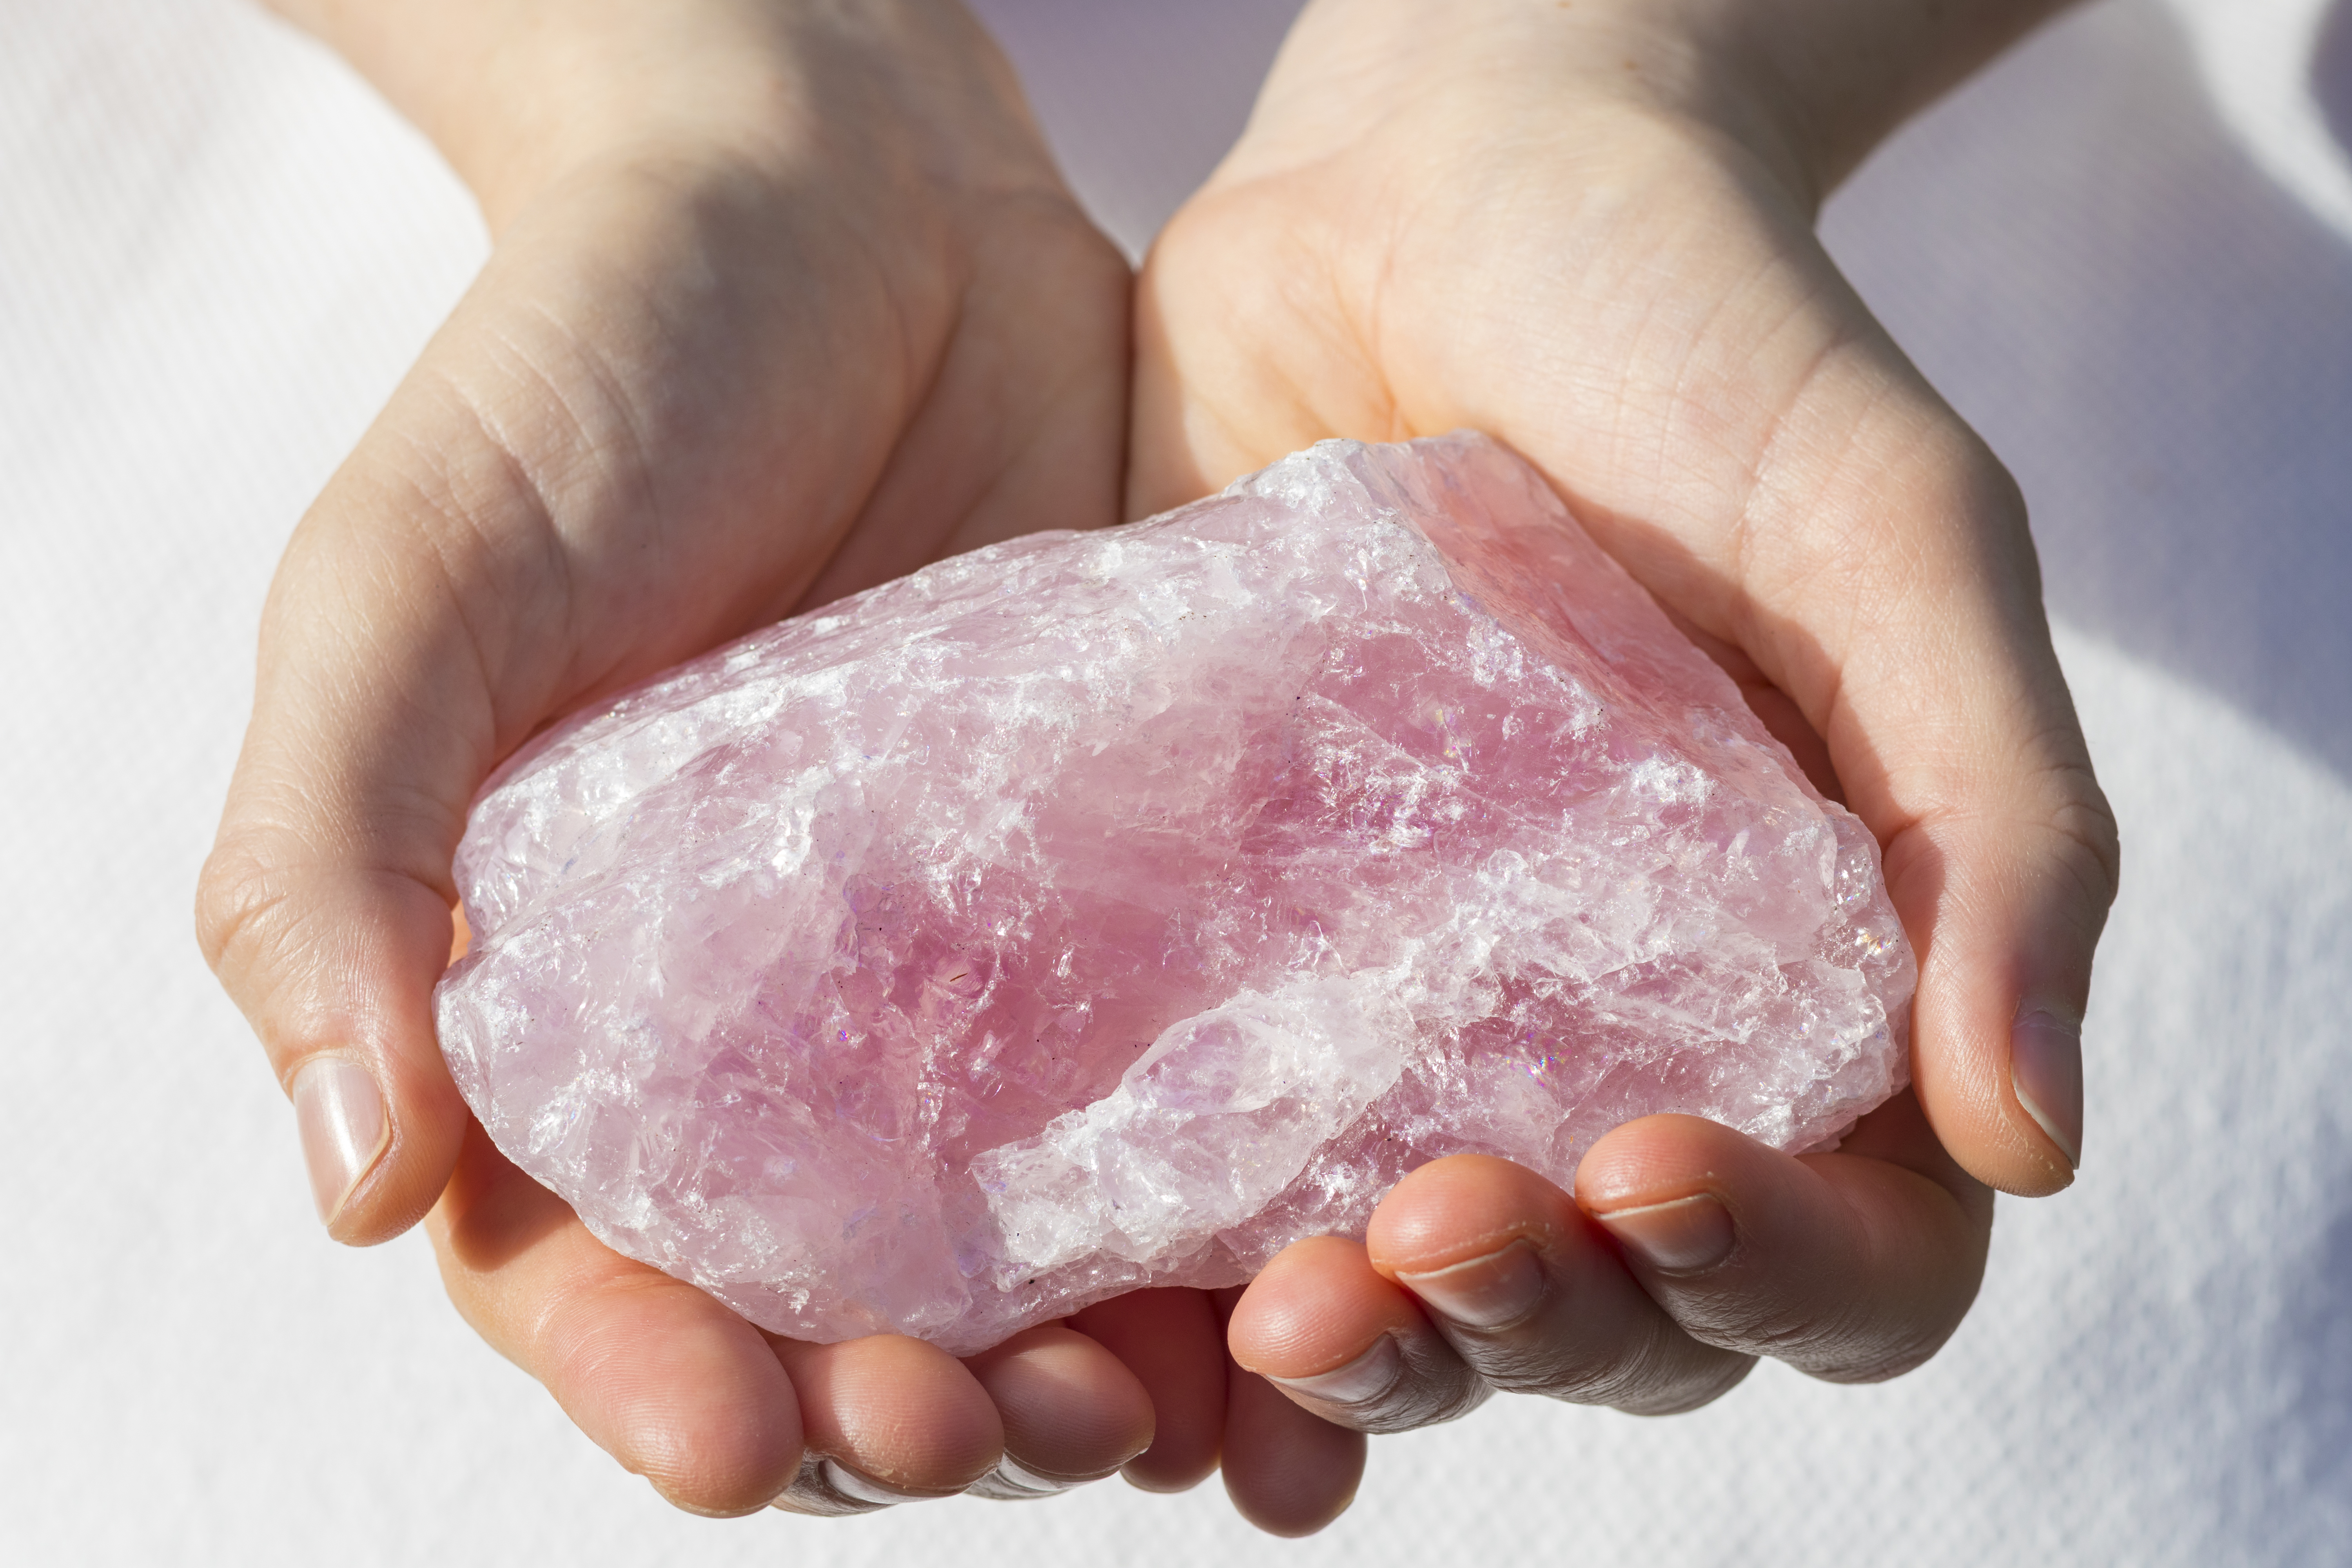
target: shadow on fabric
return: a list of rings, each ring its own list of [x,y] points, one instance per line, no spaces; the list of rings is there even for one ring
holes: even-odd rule
[[[2182,37],[2163,12],[2146,6],[2095,6],[1899,137],[1830,206],[1823,235],[1858,287],[1924,370],[2013,468],[2029,496],[2053,615],[2222,697],[2347,779],[2352,773],[2352,244],[2261,173],[2210,109]],[[2339,136],[2352,121],[2352,0],[2331,16],[2318,69]]]
[[[2214,112],[2179,26],[2153,4],[2091,5],[1891,142],[1824,215],[1823,238],[1899,342],[2013,469],[2030,500],[2053,616],[2226,702],[2342,779],[2352,781],[2352,242],[2266,175]],[[2225,1540],[2289,1542],[2324,1500],[2343,1498],[2352,1441],[2352,1201],[2345,1197],[2352,1153],[2339,1109],[2313,1106],[2323,1126],[2291,1178],[2327,1195],[2280,1204],[2293,1228],[2211,1245],[2246,1247],[2253,1300],[2241,1348],[2181,1347],[2238,1381],[2198,1398],[2231,1414],[2257,1463],[2216,1462],[2200,1500]],[[2352,156],[2352,0],[2337,0],[2306,79],[2347,156]],[[2261,1012],[2252,995],[2214,1033],[2242,1058],[2229,1072],[2257,1072],[2264,1047],[2341,1051],[2341,1036],[2280,1043],[2230,1035],[2231,1022]],[[2188,1154],[2238,1172],[2260,1169],[2260,1152],[2215,1147]],[[2212,806],[2217,816],[2263,814],[2260,793]]]
[[[2352,1299],[2352,1207],[2338,1207],[2318,1236],[2286,1239],[2295,1258],[2287,1272],[2274,1354],[2278,1364],[2294,1369],[2294,1376],[2280,1381],[2291,1406],[2272,1430],[2282,1437],[2276,1460],[2297,1480],[2313,1489],[2341,1487],[2347,1451],[2352,1449],[2352,1314],[2344,1305]],[[2352,1169],[2352,1153],[2340,1131],[2320,1165],[2337,1172]]]
[[[2352,158],[2352,0],[2340,0],[2329,14],[2318,35],[2312,65],[2311,82],[2314,97],[2338,146]]]

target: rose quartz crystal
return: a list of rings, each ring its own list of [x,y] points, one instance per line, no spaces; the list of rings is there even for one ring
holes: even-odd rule
[[[1737,694],[1514,455],[1467,435],[1385,447],[1326,442],[1200,503],[1125,529],[1032,536],[962,556],[749,637],[557,728],[508,764],[477,805],[456,866],[475,945],[438,991],[439,1037],[459,1086],[496,1143],[615,1247],[698,1284],[767,1329],[823,1341],[894,1329],[965,1353],[1133,1286],[1239,1282],[1296,1237],[1359,1230],[1387,1185],[1418,1163],[1462,1150],[1507,1156],[1565,1184],[1591,1141],[1625,1120],[1665,1110],[1709,1116],[1788,1151],[1822,1144],[1903,1085],[1913,963],[1864,828],[1818,795]]]

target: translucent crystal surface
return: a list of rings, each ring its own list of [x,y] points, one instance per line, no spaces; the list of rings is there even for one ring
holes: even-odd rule
[[[963,556],[742,639],[550,732],[509,763],[477,804],[457,864],[474,946],[439,988],[440,1040],[461,1089],[497,1143],[617,1248],[698,1283],[767,1329],[825,1340],[893,1328],[965,1353],[1130,1286],[1235,1283],[1296,1237],[1356,1228],[1402,1171],[1453,1151],[1499,1153],[1566,1183],[1589,1143],[1622,1121],[1668,1109],[1708,1116],[1791,1151],[1823,1142],[1902,1085],[1913,963],[1863,826],[1818,795],[1737,694],[1514,455],[1478,437],[1390,446],[1325,443],[1190,508],[1117,531],[1033,536]]]

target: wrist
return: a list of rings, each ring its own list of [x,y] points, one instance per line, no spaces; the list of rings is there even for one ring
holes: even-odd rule
[[[2071,0],[1580,0],[1572,6],[1539,0],[1312,0],[1285,47],[1244,147],[1253,162],[1294,163],[1327,151],[1394,108],[1450,97],[1481,123],[1519,125],[1571,103],[1619,106],[1705,126],[1746,148],[1810,207],[1904,120]]]
[[[1604,0],[1618,9],[1664,11],[1717,61],[1720,76],[1737,84],[1751,114],[1780,142],[1816,204],[1902,123],[2074,0],[1675,0],[1661,6],[1636,0]]]
[[[957,0],[577,0],[553,6],[533,0],[268,0],[274,9],[339,52],[431,140],[475,194],[495,232],[533,195],[579,169],[632,161],[689,164],[717,160],[802,184],[826,172],[848,174],[843,188],[884,199],[900,187],[1053,183],[1013,73]]]

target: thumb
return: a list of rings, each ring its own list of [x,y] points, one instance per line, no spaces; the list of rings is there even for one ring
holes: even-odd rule
[[[297,534],[273,587],[265,622],[255,708],[215,847],[199,880],[198,938],[212,966],[257,1033],[293,1107],[319,1215],[338,1240],[368,1245],[403,1232],[431,1207],[453,1169],[469,1115],[438,1052],[430,994],[451,952],[450,862],[473,782],[482,773],[486,702],[436,616],[401,614],[416,584],[396,563],[353,560],[359,538],[337,515],[347,502],[340,478]]]
[[[1666,606],[1709,637],[1741,652],[1822,741],[1847,803],[1882,845],[1888,890],[1920,960],[1911,1052],[1917,1095],[1937,1140],[1974,1178],[2021,1195],[2065,1187],[2082,1153],[2081,1031],[2095,949],[2117,884],[2118,840],[2051,642],[2024,501],[2013,479],[1886,336],[1787,203],[1750,200],[1712,206],[1706,265],[1680,250],[1654,316],[1706,324],[1628,380],[1627,409],[1671,385],[1664,418],[1641,427],[1676,453],[1670,462],[1617,433],[1621,420],[1539,362],[1503,376],[1498,400],[1457,399],[1443,419],[1490,428],[1537,460],[1599,538]],[[1713,266],[1751,281],[1724,303]]]
[[[469,1114],[439,1054],[430,997],[450,954],[455,895],[450,867],[471,795],[494,762],[547,710],[568,656],[562,572],[532,470],[482,408],[519,422],[530,405],[463,391],[487,384],[480,364],[517,337],[501,276],[529,262],[501,251],[294,531],[263,610],[253,711],[195,904],[198,939],[215,972],[255,1030],[293,1108],[320,1215],[337,1240],[369,1245],[403,1232],[432,1206],[455,1167]]]
[[[2116,821],[2099,787],[2048,632],[2022,498],[2002,467],[1883,341],[1850,369],[1860,384],[1821,399],[1842,423],[1841,460],[1791,489],[1813,521],[1805,549],[1783,552],[1769,523],[1750,530],[1748,647],[1824,738],[1850,804],[1880,840],[1889,892],[1920,957],[1912,1058],[1919,1098],[1939,1141],[1977,1178],[2014,1194],[2039,1194],[2066,1186],[2081,1159],[2084,1108],[2080,1037],[2096,944],[2116,889],[2119,853]],[[1818,547],[1826,539],[1841,546],[1835,562]]]
[[[293,1108],[317,1212],[337,1239],[358,1245],[382,1241],[407,1229],[431,1207],[452,1170],[469,1116],[440,1058],[431,1017],[431,988],[449,957],[450,910],[435,889],[400,870],[355,858],[320,858],[286,835],[238,833],[226,837],[208,862],[200,890],[199,930],[208,958],[259,1036]]]
[[[2095,948],[2117,881],[2118,840],[2052,645],[2022,495],[1990,451],[1934,392],[1791,219],[1776,239],[1787,299],[1757,318],[1778,328],[1771,353],[1710,343],[1679,395],[1723,426],[1718,449],[1697,442],[1685,469],[1627,463],[1578,431],[1606,423],[1551,395],[1466,412],[1537,459],[1601,540],[1668,607],[1716,645],[1736,650],[1825,744],[1844,798],[1881,844],[1889,893],[1920,960],[1911,1052],[1917,1095],[1936,1136],[1965,1170],[1987,1184],[2029,1196],[2065,1187],[2082,1154],[2081,1033]]]

